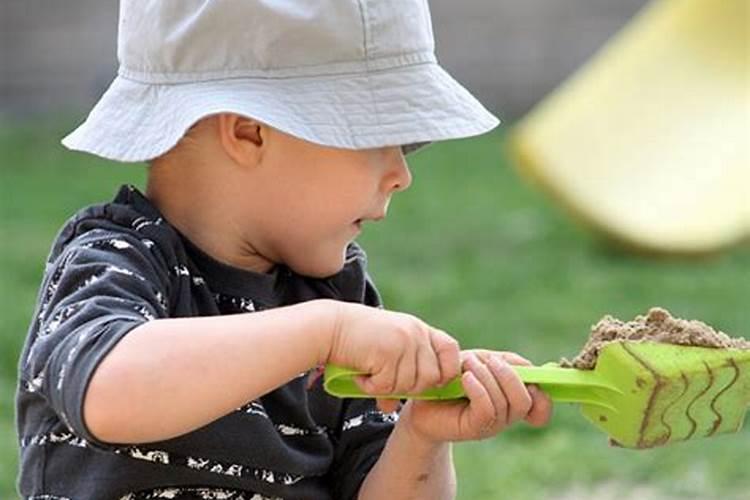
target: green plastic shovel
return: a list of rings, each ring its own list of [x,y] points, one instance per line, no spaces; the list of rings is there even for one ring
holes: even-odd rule
[[[513,366],[524,383],[536,384],[556,402],[580,403],[583,416],[609,435],[613,443],[628,448],[649,448],[688,439],[738,431],[742,426],[747,408],[750,403],[750,350],[691,347],[649,342],[633,342],[621,341],[608,344],[601,351],[594,371],[563,368],[551,363],[539,367]],[[433,388],[416,395],[404,394],[368,395],[357,386],[353,377],[363,373],[329,364],[325,371],[324,387],[327,392],[337,397],[444,400],[451,400],[466,397],[458,377],[441,388]]]

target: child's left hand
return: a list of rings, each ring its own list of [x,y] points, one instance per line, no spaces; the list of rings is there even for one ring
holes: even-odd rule
[[[551,416],[552,402],[537,386],[525,386],[509,365],[532,365],[529,361],[514,353],[483,350],[468,350],[461,353],[463,367],[462,382],[468,401],[453,402],[441,401],[409,400],[400,412],[399,426],[405,426],[417,436],[432,442],[478,440],[493,436],[501,432],[516,421],[523,420],[536,427],[545,425]],[[391,400],[379,400],[379,406],[386,411],[397,408],[398,402]]]

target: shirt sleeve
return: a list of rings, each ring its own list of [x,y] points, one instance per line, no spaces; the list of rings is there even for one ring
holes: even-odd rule
[[[73,433],[95,445],[109,447],[106,443],[98,442],[87,429],[83,420],[83,400],[89,382],[98,364],[127,333],[143,323],[167,315],[167,282],[149,248],[134,236],[109,233],[95,238],[82,236],[72,241],[48,266],[41,288],[36,315],[30,331],[33,340],[22,358],[21,377],[27,389],[41,394]]]

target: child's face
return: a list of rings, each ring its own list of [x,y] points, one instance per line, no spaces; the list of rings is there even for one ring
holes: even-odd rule
[[[242,208],[247,220],[247,236],[256,239],[250,244],[270,262],[282,262],[301,274],[318,277],[329,276],[339,271],[344,265],[345,248],[360,232],[364,221],[384,218],[393,192],[406,189],[411,184],[411,175],[399,146],[362,150],[349,150],[325,147],[302,140],[276,130],[269,130],[261,160],[247,175],[246,181],[252,184]]]

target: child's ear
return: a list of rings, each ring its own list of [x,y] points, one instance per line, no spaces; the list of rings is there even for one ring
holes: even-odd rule
[[[255,166],[261,159],[266,130],[262,124],[252,119],[231,113],[221,113],[218,118],[218,131],[221,143],[227,154],[239,165],[245,167]]]

